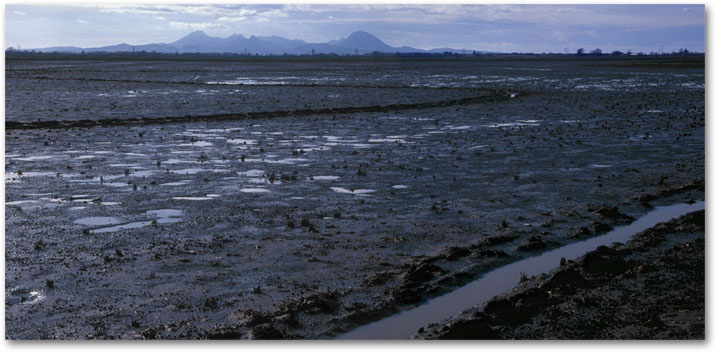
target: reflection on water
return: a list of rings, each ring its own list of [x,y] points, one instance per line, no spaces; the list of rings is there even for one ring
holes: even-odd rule
[[[367,195],[367,193],[371,193],[376,191],[375,190],[369,189],[348,189],[340,187],[331,187],[331,189],[335,192],[339,193],[343,193],[359,195]]]
[[[89,232],[94,234],[97,233],[101,233],[114,232],[125,229],[129,229],[140,228],[146,226],[151,225],[152,221],[143,221],[139,222],[133,222],[109,227],[105,227],[91,230]]]
[[[121,221],[115,217],[85,217],[73,221],[77,224],[91,226],[95,226],[112,225],[117,224]]]

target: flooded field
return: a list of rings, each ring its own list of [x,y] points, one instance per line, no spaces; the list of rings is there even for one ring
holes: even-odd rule
[[[5,201],[6,257],[6,336],[10,339],[58,339],[331,338],[453,290],[502,265],[607,232],[650,211],[653,206],[704,199],[704,69],[618,67],[602,61],[490,60],[459,61],[195,62],[151,61],[145,62],[8,60],[6,70]],[[79,124],[47,129],[46,121],[93,121],[90,127]]]

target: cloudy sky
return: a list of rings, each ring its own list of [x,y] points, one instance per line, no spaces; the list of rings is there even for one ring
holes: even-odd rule
[[[656,51],[662,44],[667,52],[684,48],[694,51],[705,51],[705,18],[703,5],[485,5],[301,5],[297,4],[281,5],[128,4],[34,5],[7,4],[5,8],[5,47],[20,45],[24,48],[38,48],[61,45],[92,47],[122,43],[137,44],[172,42],[195,30],[202,30],[212,36],[226,37],[235,33],[248,35],[275,35],[312,42],[323,42],[344,37],[357,30],[363,30],[375,35],[393,47],[405,45],[424,49],[447,47],[506,52],[564,52],[566,47],[572,53],[578,48],[643,52]]]

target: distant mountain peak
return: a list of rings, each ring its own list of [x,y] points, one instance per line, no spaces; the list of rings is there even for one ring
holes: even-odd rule
[[[348,38],[353,37],[366,37],[378,39],[375,36],[365,31],[359,30],[360,31],[356,31],[350,34]]]
[[[391,53],[418,53],[432,52],[405,46],[393,47],[387,44],[377,37],[363,30],[355,31],[346,37],[324,43],[308,43],[299,39],[289,39],[277,36],[260,36],[250,35],[248,38],[242,34],[233,34],[225,38],[208,36],[203,30],[196,30],[171,43],[155,43],[140,45],[132,45],[125,43],[95,48],[61,47],[45,48],[52,50],[76,52],[86,50],[90,52],[126,52],[138,51],[170,53],[233,53],[270,55],[293,54],[298,55],[329,54],[350,55],[376,52]],[[448,48],[441,48],[440,51],[458,51]]]
[[[335,44],[350,48],[355,48],[359,50],[372,51],[392,52],[395,49],[388,45],[378,38],[371,34],[364,31],[357,31],[352,33],[346,38],[339,41]]]
[[[380,39],[373,35],[367,32],[363,31],[355,31],[345,38],[339,41],[343,42],[351,40],[372,41],[383,43]]]

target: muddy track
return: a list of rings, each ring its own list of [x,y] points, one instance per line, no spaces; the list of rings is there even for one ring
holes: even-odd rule
[[[195,122],[238,120],[265,118],[276,118],[292,116],[324,115],[337,114],[384,112],[408,110],[416,110],[504,101],[510,99],[510,94],[504,91],[496,90],[491,90],[489,94],[465,98],[430,102],[399,104],[342,107],[318,109],[302,109],[287,111],[283,110],[241,113],[179,116],[154,118],[135,118],[121,119],[117,118],[96,120],[53,121],[19,122],[6,121],[5,127],[8,130],[49,129],[74,128],[87,128],[103,126],[140,125]]]
[[[457,318],[450,319],[421,330],[415,337],[428,339],[704,339],[704,250],[705,212],[701,210],[655,226],[638,234],[626,244],[616,243],[609,247],[602,246],[574,261],[567,261],[554,271],[522,282],[512,292],[498,296],[481,306],[470,309]]]

